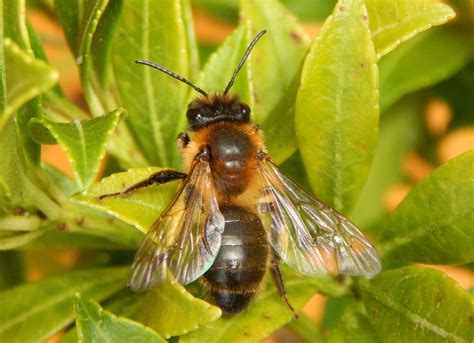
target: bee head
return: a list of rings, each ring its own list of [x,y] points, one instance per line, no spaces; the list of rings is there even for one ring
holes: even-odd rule
[[[216,94],[201,97],[190,103],[186,114],[189,125],[192,130],[196,130],[216,122],[225,121],[248,122],[250,119],[250,107],[244,103],[239,101],[237,97],[226,94]]]
[[[248,105],[239,101],[237,97],[227,94],[234,83],[238,73],[241,69],[254,46],[261,37],[265,34],[266,30],[263,30],[255,36],[247,48],[224,91],[216,94],[208,94],[208,93],[185,78],[166,68],[149,61],[141,60],[136,60],[136,63],[148,66],[158,70],[186,84],[203,96],[191,102],[188,107],[187,114],[187,118],[191,129],[195,130],[216,122],[223,121],[229,121],[248,122],[250,119],[250,109]]]

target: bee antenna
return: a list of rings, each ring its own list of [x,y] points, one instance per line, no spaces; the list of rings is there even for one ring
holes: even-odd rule
[[[208,96],[207,92],[206,92],[185,78],[169,70],[162,66],[156,64],[149,61],[139,59],[135,61],[135,63],[151,67],[160,71],[184,83],[190,86],[196,91],[205,96]]]
[[[237,67],[234,72],[232,77],[227,86],[225,89],[224,94],[227,94],[230,89],[234,83],[237,75],[240,70],[244,64],[246,60],[254,46],[261,37],[262,36],[266,33],[266,30],[263,30],[255,36],[255,37],[249,45],[246,51]]]

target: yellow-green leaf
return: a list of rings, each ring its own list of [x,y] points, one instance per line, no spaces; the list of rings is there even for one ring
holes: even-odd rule
[[[139,301],[136,311],[136,319],[155,330],[167,339],[173,336],[180,336],[218,319],[221,315],[221,310],[217,307],[211,305],[205,301],[194,297],[180,284],[174,282],[164,284],[147,292]]]
[[[348,212],[354,205],[367,177],[375,150],[378,130],[378,78],[375,51],[368,26],[365,6],[361,0],[340,0],[336,6],[333,15],[326,20],[307,57],[303,69],[301,84],[296,104],[296,129],[298,144],[312,187],[321,198],[342,212]]]
[[[106,212],[134,226],[142,232],[146,232],[151,226],[170,202],[176,190],[176,182],[155,186],[140,190],[126,197],[119,196],[106,198],[101,200],[97,199],[102,195],[119,192],[134,184],[147,178],[161,169],[150,167],[148,168],[137,168],[131,169],[126,172],[118,173],[103,179],[99,182],[94,183],[84,194],[76,195],[73,199],[78,202]]]
[[[241,11],[240,16],[243,22],[250,22],[250,29],[249,34],[253,36],[264,28],[268,31],[261,39],[253,50],[248,60],[251,77],[252,89],[252,117],[261,127],[264,134],[266,146],[273,159],[278,162],[286,160],[296,149],[296,139],[294,123],[294,106],[303,62],[308,50],[310,42],[302,26],[288,10],[278,2],[274,0],[261,0],[255,1],[241,0]]]
[[[108,268],[73,272],[16,287],[0,293],[0,303],[2,307],[0,314],[0,342],[36,342],[43,341],[73,322],[73,313],[72,302],[75,293],[80,292],[86,296],[101,300],[113,294],[126,285],[127,268]]]
[[[31,55],[22,49],[9,38],[5,38],[4,43],[4,49],[5,77],[6,81],[5,86],[5,101],[4,110],[0,119],[0,129],[4,126],[13,113],[22,105],[51,87],[58,81],[58,73],[51,66],[40,60],[36,59]]]
[[[474,262],[474,151],[470,151],[450,161],[438,168],[431,174],[416,185],[402,202],[390,216],[382,234],[379,250],[384,260],[398,262],[440,263],[444,264]]]
[[[129,113],[128,122],[134,138],[151,164],[163,167],[167,166],[174,167],[179,165],[179,156],[174,144],[178,133],[184,129],[186,117],[185,115],[186,103],[191,88],[165,74],[146,66],[134,64],[135,60],[140,59],[150,60],[167,68],[184,77],[189,77],[193,69],[189,47],[194,46],[187,41],[191,37],[183,22],[183,0],[141,1],[124,1],[121,16],[118,22],[112,49],[112,59],[113,74],[119,95],[119,104],[127,109]]]
[[[38,139],[42,138],[49,142],[53,136],[64,150],[72,166],[78,184],[81,190],[87,188],[93,181],[99,169],[101,161],[105,154],[106,145],[112,133],[123,114],[123,109],[117,109],[103,116],[87,120],[76,120],[71,123],[59,123],[51,121],[45,118],[37,120],[33,118],[33,123],[30,129],[33,130],[33,136]],[[38,129],[38,124],[40,124],[50,132],[51,136],[47,136],[44,132]]]
[[[450,29],[440,28],[431,30],[416,37],[405,43],[388,55],[381,59],[379,64],[380,76],[380,106],[383,111],[404,95],[417,90],[431,86],[451,76],[460,70],[470,59],[472,47],[472,43],[456,31]]]
[[[166,342],[163,338],[158,335],[155,331],[137,322],[124,318],[117,317],[113,314],[107,311],[103,311],[99,304],[92,299],[84,300],[78,292],[74,298],[74,308],[76,315],[76,325],[80,342],[93,342],[97,343],[108,342],[141,342],[145,343],[152,342]]]
[[[367,315],[378,335],[385,342],[471,342],[474,336],[474,328],[472,323],[474,310],[473,298],[453,280],[440,272],[422,267],[405,267],[399,269],[383,272],[370,281],[364,281],[361,285],[362,297],[367,310]]]
[[[366,5],[369,18],[369,26],[372,33],[373,41],[377,51],[378,58],[388,53],[401,43],[409,39],[419,33],[428,29],[433,26],[440,25],[453,18],[455,14],[451,7],[439,0],[417,0],[413,1],[407,0],[398,1],[386,0],[364,0]]]

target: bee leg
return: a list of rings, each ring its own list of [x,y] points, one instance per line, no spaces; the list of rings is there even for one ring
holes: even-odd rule
[[[162,184],[179,179],[183,179],[186,178],[187,174],[183,173],[173,170],[163,170],[153,174],[146,179],[134,184],[120,192],[105,194],[98,197],[99,201],[109,197],[121,196],[125,197],[131,194],[140,189],[145,188],[151,186],[155,184]]]
[[[288,300],[286,291],[281,273],[279,266],[279,261],[277,257],[274,257],[271,262],[270,269],[272,271],[272,275],[275,283],[279,292],[280,296],[283,300],[292,313],[293,313],[294,319],[298,319],[299,317],[295,310]]]

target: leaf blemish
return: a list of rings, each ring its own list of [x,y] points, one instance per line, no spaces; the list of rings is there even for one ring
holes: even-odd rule
[[[300,43],[302,43],[303,40],[301,36],[298,32],[294,31],[292,31],[290,32],[290,36],[295,42]]]
[[[339,8],[340,12],[344,12],[345,11],[345,7],[346,6],[343,5],[339,6]]]
[[[57,226],[57,228],[61,231],[67,231],[68,229],[68,227],[66,223],[59,223]]]

